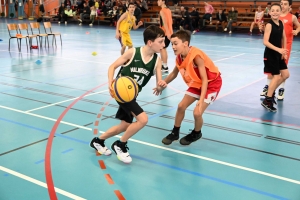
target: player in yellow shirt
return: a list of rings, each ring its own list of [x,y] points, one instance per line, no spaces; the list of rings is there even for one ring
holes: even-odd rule
[[[119,19],[116,26],[116,36],[115,36],[120,42],[122,47],[121,50],[121,54],[122,56],[125,51],[126,47],[130,48],[129,49],[133,47],[132,41],[129,33],[132,28],[135,29],[139,28],[143,23],[142,21],[138,22],[137,26],[136,23],[136,19],[134,15],[133,16],[135,8],[135,7],[133,3],[129,3],[128,5],[127,12],[123,13]]]

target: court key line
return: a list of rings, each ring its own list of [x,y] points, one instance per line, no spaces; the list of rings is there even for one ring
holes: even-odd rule
[[[192,157],[208,161],[227,166],[258,174],[259,174],[277,179],[296,184],[300,185],[300,181],[280,176],[262,171],[253,169],[251,168],[245,167],[238,165],[214,159],[185,152],[165,147],[142,141],[134,139],[129,139],[130,141],[142,144],[153,147],[172,152]],[[27,113],[23,111],[16,109],[0,105],[0,109],[1,108],[29,115],[45,119],[52,121],[57,121],[57,119],[55,119],[36,114],[31,113]],[[90,131],[94,129],[63,121],[61,121],[61,123],[82,129]],[[113,137],[121,138],[121,136],[115,136]],[[104,133],[104,131],[99,131],[99,133]]]
[[[20,173],[4,167],[2,166],[0,166],[0,170],[1,170],[5,172],[20,178],[35,184],[41,186],[45,188],[47,188],[47,184],[38,180],[25,175]],[[55,191],[58,193],[63,195],[72,199],[81,200],[86,200],[83,198],[78,196],[63,190],[56,187],[55,186]]]
[[[79,97],[77,97],[70,99],[66,100],[51,104],[44,106],[29,110],[25,111],[25,113],[27,113],[38,110],[52,106],[56,105],[70,101],[77,99]],[[91,96],[97,94],[103,93],[109,91],[107,90],[104,90],[90,94],[89,94],[84,97]]]

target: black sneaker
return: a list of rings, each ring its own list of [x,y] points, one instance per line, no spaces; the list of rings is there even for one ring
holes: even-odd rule
[[[162,72],[168,72],[168,67],[166,67],[162,66]]]
[[[179,138],[179,134],[176,134],[172,131],[171,133],[164,138],[163,137],[162,143],[166,145],[170,145],[173,141],[177,141]]]
[[[180,144],[183,145],[189,145],[193,142],[197,141],[198,140],[202,137],[202,133],[201,132],[199,133],[195,133],[193,130],[191,133],[180,139]]]
[[[95,137],[90,143],[90,147],[94,148],[95,149],[101,154],[108,155],[106,156],[111,155],[112,152],[105,146],[104,141],[105,140],[101,140],[97,137]]]
[[[267,109],[272,112],[276,112],[277,110],[273,105],[275,104],[273,103],[277,104],[276,103],[274,100],[274,98],[270,99],[269,100],[267,96],[261,104],[261,105]]]
[[[260,96],[267,96],[268,89],[268,85],[264,85],[266,86],[264,87],[262,92],[261,92]]]
[[[128,151],[126,151],[130,149],[127,146],[127,142],[125,143],[121,142],[118,140],[116,141],[111,145],[111,149],[116,153],[119,160],[125,163],[129,163],[132,162],[132,158],[130,156]]]

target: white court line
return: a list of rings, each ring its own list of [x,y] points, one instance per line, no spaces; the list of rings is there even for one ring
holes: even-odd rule
[[[25,175],[20,173],[4,167],[2,166],[0,166],[0,170],[1,170],[5,172],[20,178],[33,183],[37,185],[41,186],[45,188],[48,188],[46,183],[40,181]],[[54,187],[56,192],[72,199],[81,200],[86,200],[83,198],[78,196],[63,190],[56,187]]]
[[[226,162],[221,161],[198,155],[185,152],[157,145],[133,139],[128,139],[131,141],[149,146],[172,152],[192,157],[223,165],[235,168],[254,173],[270,177],[288,182],[300,185],[300,181],[295,180],[269,173],[241,166]],[[27,113],[23,111],[16,109],[0,105],[0,109],[1,108],[29,115],[49,120],[53,121],[57,121],[57,119],[50,118],[43,116],[31,113]],[[90,131],[92,131],[92,128],[90,128],[71,123],[63,121],[61,121],[61,123],[79,128]],[[99,131],[99,133],[104,133],[103,131]],[[119,138],[122,136],[114,136]]]
[[[239,55],[232,56],[225,58],[213,61],[213,62],[217,62],[229,59],[240,56],[245,55],[245,53],[241,53],[243,54],[237,54]]]
[[[216,100],[220,99],[235,92],[251,85],[260,81],[267,78],[266,77],[265,75],[264,77],[263,77],[248,84],[238,88],[234,90],[220,96],[218,96]]]
[[[38,110],[49,107],[63,103],[77,99],[79,97],[75,97],[75,98],[70,99],[63,101],[62,101],[55,103],[44,106],[37,108],[25,111],[25,113],[28,113],[33,111]],[[96,92],[91,94],[85,95],[86,96],[84,97],[93,95],[103,93],[109,90],[104,90],[102,91]]]

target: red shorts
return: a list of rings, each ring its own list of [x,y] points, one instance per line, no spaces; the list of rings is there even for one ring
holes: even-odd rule
[[[211,104],[217,97],[221,88],[222,84],[222,80],[221,76],[218,76],[216,79],[208,83],[207,91],[205,97],[204,102]],[[186,94],[187,95],[191,96],[197,99],[199,99],[201,94],[201,88],[199,89],[191,87],[187,89]]]

